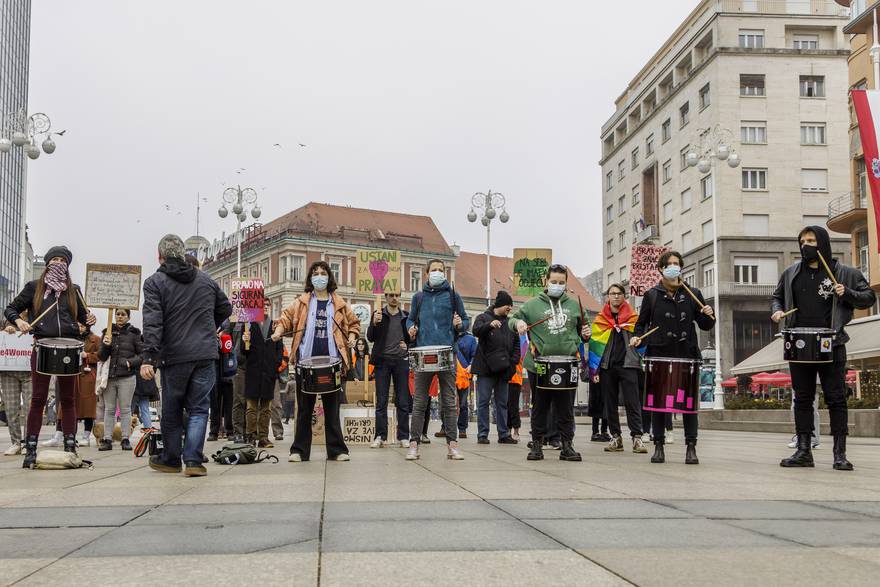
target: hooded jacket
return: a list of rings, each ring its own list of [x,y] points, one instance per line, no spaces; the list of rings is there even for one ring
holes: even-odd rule
[[[818,250],[829,266],[837,282],[845,286],[845,293],[841,296],[833,295],[832,300],[832,328],[838,332],[833,341],[833,347],[841,346],[850,340],[844,328],[852,319],[854,309],[867,309],[874,305],[877,299],[876,294],[870,287],[862,273],[857,269],[847,266],[832,258],[832,252],[828,232],[822,226],[810,226],[806,228],[816,235]],[[781,311],[786,312],[794,308],[794,298],[792,284],[802,267],[803,261],[798,261],[787,268],[780,277],[771,305],[771,312]],[[793,327],[796,319],[793,314],[784,319],[783,328]]]
[[[540,356],[563,356],[574,357],[578,355],[578,349],[581,342],[580,330],[585,325],[590,325],[586,315],[580,315],[580,307],[578,301],[565,293],[559,299],[552,299],[545,291],[538,296],[529,300],[512,315],[508,323],[511,330],[516,332],[517,321],[522,320],[529,324],[533,324],[549,316],[555,317],[533,327],[529,332],[530,345],[523,363],[527,371],[535,372],[534,351]]]
[[[205,360],[215,360],[219,358],[217,330],[230,315],[233,309],[227,297],[214,280],[205,273],[194,268],[181,259],[169,258],[144,282],[143,323],[144,353],[143,364],[155,366]]]
[[[435,288],[426,283],[421,291],[413,296],[410,313],[407,320],[407,329],[415,325],[419,327],[415,342],[416,347],[440,345],[445,346],[452,346],[456,338],[456,334],[465,332],[469,329],[470,319],[467,314],[460,296],[452,290],[448,280],[441,285]],[[453,325],[453,315],[454,311],[461,317],[462,323],[457,332]]]

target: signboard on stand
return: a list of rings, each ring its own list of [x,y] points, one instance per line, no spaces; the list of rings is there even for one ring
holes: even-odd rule
[[[524,297],[533,297],[540,294],[543,290],[546,271],[552,263],[552,249],[535,249],[515,248],[513,254],[514,262],[513,277],[514,295]]]

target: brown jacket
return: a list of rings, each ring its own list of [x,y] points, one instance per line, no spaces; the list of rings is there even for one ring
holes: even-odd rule
[[[331,296],[334,309],[334,316],[330,326],[339,355],[343,362],[346,372],[349,368],[350,356],[347,350],[349,337],[353,334],[358,337],[360,333],[360,322],[347,302],[340,296],[334,292]],[[295,300],[293,304],[283,310],[279,323],[283,325],[285,332],[294,332],[290,355],[290,363],[292,367],[296,362],[296,353],[304,335],[310,300],[312,294],[304,293]]]
[[[88,358],[83,360],[83,367],[89,366],[90,371],[82,371],[77,378],[76,411],[78,419],[95,418],[97,407],[97,397],[95,393],[98,357],[97,353],[101,346],[101,340],[96,334],[90,334],[84,341],[84,352],[88,353]]]

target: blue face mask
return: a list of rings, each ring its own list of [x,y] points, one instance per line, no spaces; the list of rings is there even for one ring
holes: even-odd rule
[[[311,278],[311,282],[315,290],[322,291],[326,290],[328,285],[329,277],[325,275],[313,275]]]
[[[566,289],[566,284],[554,284],[550,283],[552,284],[548,284],[547,289],[548,296],[552,298],[559,298],[565,293]]]
[[[681,268],[677,266],[670,265],[663,269],[662,273],[665,278],[669,280],[674,280],[678,278],[681,274]]]
[[[433,287],[438,287],[442,285],[446,280],[445,273],[442,271],[433,271],[429,273],[429,285]]]

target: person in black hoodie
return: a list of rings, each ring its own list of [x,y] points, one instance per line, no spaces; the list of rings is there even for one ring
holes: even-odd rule
[[[115,427],[117,403],[119,408],[122,434],[121,449],[126,451],[133,450],[129,439],[132,401],[136,386],[136,375],[142,363],[143,344],[140,330],[130,324],[130,311],[126,309],[115,309],[115,323],[112,327],[112,335],[105,330],[102,333],[102,344],[98,354],[99,361],[109,361],[109,373],[107,386],[103,393],[104,414],[98,415],[104,420],[104,436],[99,445],[99,451],[112,450],[112,433]]]
[[[76,339],[80,336],[79,322],[91,326],[97,320],[83,305],[79,286],[73,284],[69,274],[69,266],[72,261],[72,253],[66,246],[56,246],[49,249],[44,258],[47,264],[41,277],[28,283],[6,308],[4,314],[8,322],[14,323],[21,333],[31,332],[35,340],[58,337]],[[24,468],[31,468],[35,465],[37,443],[47,399],[51,376],[36,372],[36,349],[31,356],[32,387],[32,397],[26,425]],[[65,452],[76,452],[76,412],[75,407],[76,377],[57,377],[56,392],[61,408]],[[26,311],[35,318],[29,323],[20,316]]]
[[[406,326],[408,313],[400,308],[400,295],[395,293],[385,293],[386,306],[375,312],[367,331],[367,340],[373,344],[370,362],[375,368],[374,375],[376,386],[376,436],[370,448],[381,448],[388,439],[388,427],[387,408],[391,384],[393,380],[397,423],[396,438],[398,446],[402,448],[407,447],[410,434],[409,420],[412,409],[412,397],[409,392],[409,372],[408,347],[411,341]]]
[[[642,337],[651,329],[658,327],[657,331],[645,338],[647,345],[646,357],[678,358],[700,360],[701,356],[695,325],[706,332],[714,327],[714,309],[705,303],[701,293],[695,286],[689,288],[702,305],[702,309],[682,285],[680,276],[683,264],[681,253],[669,250],[659,257],[657,267],[662,276],[660,282],[645,294],[630,343],[633,347],[642,346]],[[685,464],[699,464],[695,447],[698,433],[698,414],[685,412],[682,416],[685,431],[686,449]],[[651,458],[652,463],[665,463],[665,412],[651,411],[652,427],[654,434],[655,451]]]
[[[181,471],[181,456],[186,467],[186,476],[205,476],[207,472],[203,465],[203,449],[206,433],[211,390],[215,382],[218,355],[217,330],[230,315],[232,310],[228,298],[214,281],[205,273],[196,269],[184,260],[185,248],[179,236],[168,234],[160,240],[158,248],[160,268],[144,282],[143,322],[144,351],[141,375],[146,380],[154,379],[156,367],[162,367],[162,427],[164,448],[162,454],[150,457],[150,467],[161,472],[176,473]],[[188,414],[185,443],[181,442],[183,435],[183,417],[184,407]]]
[[[507,426],[508,382],[515,372],[520,356],[519,336],[509,328],[508,317],[513,308],[513,300],[509,293],[502,290],[498,293],[492,306],[476,318],[473,325],[473,333],[479,341],[471,367],[471,373],[477,376],[477,397],[478,443],[488,445],[490,397],[494,394],[496,421],[499,444],[518,444],[517,440],[513,439]]]
[[[854,470],[846,455],[846,442],[848,419],[845,379],[847,355],[845,345],[849,338],[844,328],[852,319],[854,309],[867,309],[876,303],[876,295],[860,271],[833,259],[828,232],[821,226],[806,226],[797,237],[803,258],[783,271],[773,296],[771,319],[778,324],[784,320],[784,328],[806,327],[829,328],[836,331],[831,348],[830,363],[789,363],[794,392],[795,423],[797,438],[797,448],[794,454],[780,462],[781,467],[814,467],[811,449],[811,435],[813,431],[813,403],[816,391],[816,379],[818,374],[829,411],[833,443],[833,468],[837,470]],[[822,259],[828,264],[833,279],[820,262]],[[784,314],[795,309],[789,316]]]

